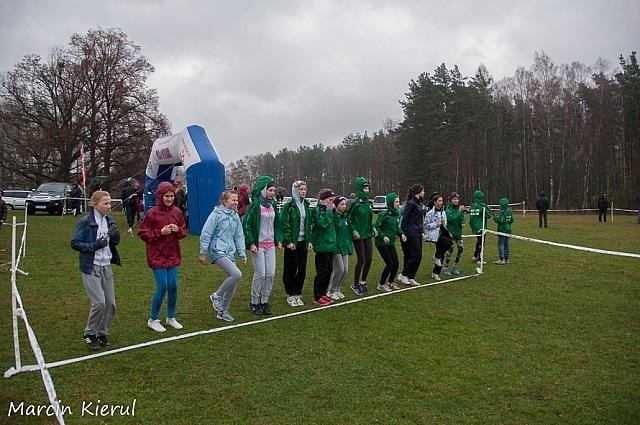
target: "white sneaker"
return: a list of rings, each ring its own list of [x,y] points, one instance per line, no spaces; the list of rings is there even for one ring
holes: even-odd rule
[[[504,260],[500,260],[500,259],[498,260],[493,262],[493,264],[501,265],[505,264]]]
[[[183,326],[174,318],[168,318],[167,316],[166,321],[166,325],[170,326],[177,330],[183,329]]]
[[[422,284],[418,283],[415,279],[409,279],[409,283],[408,284],[412,286],[419,286]]]
[[[338,299],[344,299],[345,297],[345,295],[339,290],[337,291],[335,291],[335,293],[338,297]]]
[[[387,284],[386,283],[384,284],[377,284],[377,290],[381,291],[382,292],[391,292],[391,290]]]
[[[400,288],[396,283],[392,282],[387,282],[387,285],[390,289],[395,290],[399,290]]]
[[[333,300],[337,301],[341,299],[337,293],[335,292],[333,292],[329,294],[326,295]]]
[[[297,296],[296,297],[297,306],[304,306],[304,302],[302,300],[301,296],[299,295]]]
[[[161,324],[159,319],[154,320],[150,319],[149,319],[147,324],[149,328],[157,332],[165,332],[166,328]]]
[[[295,296],[287,296],[287,304],[292,307],[298,306],[297,300]]]
[[[396,279],[401,283],[405,285],[409,285],[409,278],[401,274],[399,274]]]
[[[440,276],[434,273],[433,273],[431,277],[435,280],[437,281],[441,281],[441,280]]]

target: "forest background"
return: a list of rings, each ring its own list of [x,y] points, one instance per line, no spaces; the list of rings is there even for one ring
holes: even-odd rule
[[[513,75],[496,82],[482,64],[472,77],[462,75],[457,66],[442,65],[411,80],[401,106],[405,117],[399,122],[381,117],[384,127],[372,134],[354,131],[338,141],[308,145],[309,141],[300,140],[300,147],[246,157],[226,164],[228,187],[251,184],[259,174],[269,174],[285,189],[296,179],[306,180],[313,194],[324,186],[346,195],[353,191],[352,182],[357,175],[369,178],[373,195],[396,191],[403,196],[410,185],[419,182],[429,191],[458,191],[468,203],[475,188],[482,188],[490,201],[507,194],[511,200],[533,203],[541,190],[547,192],[553,208],[590,208],[603,190],[620,207],[635,207],[636,194],[640,193],[640,169],[636,164],[640,156],[640,70],[635,51],[618,55],[619,68],[612,70],[607,62],[599,58],[593,66],[581,63],[557,64],[543,51],[535,53],[530,68],[518,67]],[[172,133],[168,119],[160,112],[157,92],[146,84],[154,68],[142,54],[142,49],[118,29],[100,29],[72,35],[67,46],[53,48],[47,58],[29,53],[14,69],[0,75],[0,185],[4,188],[32,188],[44,181],[80,181],[80,146],[84,147],[87,176],[105,175],[113,182],[131,176],[142,178],[150,147],[157,138]],[[260,145],[260,133],[252,143]]]

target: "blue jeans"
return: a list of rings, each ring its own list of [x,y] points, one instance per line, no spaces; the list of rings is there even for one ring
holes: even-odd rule
[[[165,294],[168,293],[167,313],[167,317],[171,318],[175,317],[176,304],[177,298],[177,289],[178,267],[174,267],[166,269],[152,269],[153,274],[156,282],[156,291],[152,299],[150,319],[154,320],[158,319],[159,313]]]
[[[500,260],[508,260],[509,258],[509,251],[510,237],[504,236],[498,236],[498,248],[499,256]]]

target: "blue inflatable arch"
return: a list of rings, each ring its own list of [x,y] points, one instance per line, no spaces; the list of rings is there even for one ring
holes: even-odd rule
[[[207,136],[203,128],[193,124],[178,134],[156,140],[153,145],[147,166],[144,195],[145,211],[155,204],[155,190],[160,182],[167,181],[174,183],[175,175],[175,167],[180,165],[184,166],[186,179],[189,223],[189,233],[199,235],[208,216],[218,202],[220,195],[225,189],[225,169],[212,143]]]

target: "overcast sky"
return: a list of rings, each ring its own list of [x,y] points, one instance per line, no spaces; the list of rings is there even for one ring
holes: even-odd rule
[[[462,1],[363,1],[287,1],[98,0],[71,1],[1,0],[0,5],[0,72],[11,70],[26,54],[37,53],[46,58],[51,47],[66,45],[73,33],[85,34],[89,29],[119,27],[137,44],[156,70],[148,83],[159,92],[161,112],[167,115],[174,133],[193,123],[203,126],[224,162],[235,161],[243,156],[318,143],[334,145],[350,132],[378,131],[388,118],[401,122],[403,115],[399,103],[407,90],[409,81],[425,71],[431,73],[443,61],[450,68],[457,64],[464,76],[472,76],[480,63],[485,65],[496,81],[513,74],[518,66],[531,67],[535,51],[545,51],[558,64],[579,61],[592,66],[599,57],[608,60],[615,70],[620,53],[626,57],[640,46],[640,0]]]

